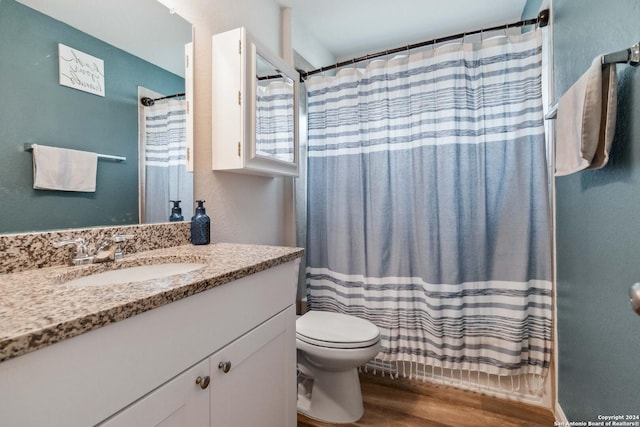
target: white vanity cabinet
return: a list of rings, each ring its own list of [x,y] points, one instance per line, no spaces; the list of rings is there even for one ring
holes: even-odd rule
[[[207,426],[216,427],[254,426],[269,427],[295,427],[295,417],[290,417],[295,410],[289,397],[291,377],[292,355],[288,344],[294,327],[291,323],[292,306],[256,328],[133,404],[99,426],[104,427],[203,427]]]
[[[298,117],[297,104],[299,75],[292,66],[263,46],[242,27],[223,33],[214,35],[212,39],[212,170],[271,176],[298,176]]]
[[[222,427],[263,426],[296,427],[295,294],[299,260],[294,260],[250,275],[49,346],[0,363],[0,425],[64,427],[98,425],[111,426],[211,426]],[[203,382],[208,376],[209,384]]]

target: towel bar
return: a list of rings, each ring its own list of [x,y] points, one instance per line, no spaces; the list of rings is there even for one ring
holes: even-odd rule
[[[620,51],[607,54],[602,56],[601,61],[602,65],[620,63],[624,63],[635,67],[636,66],[640,65],[640,41],[629,48]],[[556,119],[558,105],[557,103],[552,106],[544,117],[545,120]]]
[[[605,55],[602,56],[602,63],[603,65],[615,63],[626,63],[632,66],[638,66],[640,63],[640,43],[637,43],[627,49]]]
[[[98,152],[97,157],[98,159],[109,160],[117,162],[125,162],[127,157],[111,155],[99,154]],[[33,150],[33,145],[35,144],[29,143],[25,143],[24,146],[24,151],[28,152],[32,152]]]

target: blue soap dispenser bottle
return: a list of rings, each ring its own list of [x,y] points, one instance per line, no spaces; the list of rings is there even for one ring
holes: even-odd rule
[[[210,243],[210,218],[206,214],[204,206],[204,200],[196,200],[197,205],[195,213],[191,220],[191,242],[195,245],[205,245]]]
[[[181,200],[170,200],[170,203],[173,203],[173,205],[169,219],[170,223],[171,222],[183,221],[184,219],[180,205]]]

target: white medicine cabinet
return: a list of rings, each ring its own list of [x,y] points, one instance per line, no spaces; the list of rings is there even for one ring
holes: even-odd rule
[[[271,176],[298,176],[298,107],[297,103],[299,75],[293,67],[264,47],[242,27],[212,37],[212,101],[213,133],[212,166],[214,171],[226,171]]]

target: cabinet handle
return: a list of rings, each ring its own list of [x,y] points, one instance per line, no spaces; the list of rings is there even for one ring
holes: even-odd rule
[[[230,371],[231,367],[231,362],[229,361],[219,362],[218,368],[224,372],[224,373],[228,373]]]
[[[202,388],[200,389],[206,389],[210,383],[210,377],[208,376],[202,377],[198,376],[195,382]]]

